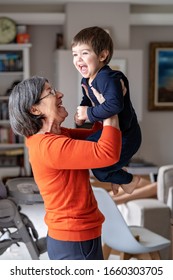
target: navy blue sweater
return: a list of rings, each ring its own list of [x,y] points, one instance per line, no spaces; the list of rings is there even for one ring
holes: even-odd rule
[[[136,114],[131,102],[130,97],[130,93],[128,80],[124,74],[120,71],[112,70],[107,64],[99,71],[95,78],[92,82],[92,86],[100,93],[104,96],[105,102],[100,105],[92,92],[91,88],[88,84],[88,79],[82,77],[81,84],[85,84],[88,88],[89,95],[91,99],[95,106],[93,106],[90,100],[87,96],[83,88],[82,87],[83,92],[83,96],[80,106],[90,106],[87,110],[88,117],[90,122],[101,121],[113,115],[118,114],[119,118],[120,128],[122,132],[128,130],[133,125],[138,124]],[[123,96],[122,86],[120,80],[122,79],[127,90],[126,94],[127,95]]]

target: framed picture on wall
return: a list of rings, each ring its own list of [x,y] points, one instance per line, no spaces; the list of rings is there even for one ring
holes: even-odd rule
[[[150,42],[149,53],[149,93],[148,106],[149,110],[163,110],[167,111],[169,110],[173,110],[173,42],[155,42],[151,43]]]

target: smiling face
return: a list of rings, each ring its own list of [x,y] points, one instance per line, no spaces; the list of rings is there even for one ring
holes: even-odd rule
[[[66,110],[62,105],[62,102],[63,94],[53,89],[49,83],[45,83],[44,89],[41,94],[39,102],[33,106],[32,107],[32,113],[36,115],[43,114],[45,117],[45,121],[48,122],[52,122],[56,121],[59,123],[63,122],[68,115],[67,111]]]
[[[90,83],[91,82],[92,82],[98,72],[104,65],[104,61],[107,56],[107,50],[104,50],[98,55],[94,52],[91,46],[87,44],[76,44],[78,45],[72,47],[73,63],[76,68],[84,78],[88,78]]]

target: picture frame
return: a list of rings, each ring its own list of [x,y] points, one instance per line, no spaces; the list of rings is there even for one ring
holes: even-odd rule
[[[148,108],[149,110],[162,111],[166,111],[173,110],[173,42],[151,42],[149,48],[149,89]]]

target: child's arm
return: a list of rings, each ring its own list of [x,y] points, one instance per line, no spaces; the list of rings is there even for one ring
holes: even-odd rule
[[[88,108],[88,107],[92,107],[93,106],[92,102],[89,97],[86,93],[87,90],[87,86],[85,91],[85,89],[84,88],[82,84],[82,89],[83,93],[82,102],[81,100],[80,106]],[[76,112],[74,116],[74,120],[76,124],[76,125],[81,126],[86,122],[84,121],[88,119],[88,117],[87,116],[82,118],[83,119],[79,119],[78,116],[78,112]]]
[[[77,109],[76,117],[78,120],[80,122],[87,120],[88,118],[87,112],[88,106],[78,106]],[[105,102],[105,99],[102,94],[98,93],[98,91],[96,89],[92,87],[92,90],[99,103],[101,104]],[[127,91],[127,89],[124,84],[123,80],[122,79],[120,80],[122,87],[123,96],[125,96],[125,95]],[[81,86],[83,87],[88,98],[90,99],[90,96],[89,98],[87,87],[84,85]],[[95,106],[94,105],[94,104],[91,105]],[[92,101],[90,102],[92,103]]]
[[[74,129],[76,128],[70,129],[70,128],[68,129],[70,133],[71,138],[75,139],[79,139],[84,140],[91,135],[97,131],[102,129],[103,127],[102,123],[98,122],[95,122],[93,126],[91,126],[93,127],[89,129],[87,128],[78,128]]]
[[[87,110],[88,106],[78,106],[77,109],[76,118],[77,118],[79,122],[83,120],[87,120],[88,119]],[[92,87],[93,92],[99,103],[102,104],[105,100],[105,99],[102,94],[98,93],[97,90]],[[87,85],[82,84],[82,86],[85,91],[86,95],[90,100],[92,104],[93,107],[94,105],[92,101],[89,96],[87,87],[85,86]]]
[[[78,117],[78,112],[76,112],[74,116],[74,120],[77,126],[82,126],[85,122],[85,120],[81,119],[81,121]]]
[[[87,110],[88,119],[92,122],[97,121],[102,121],[102,120],[110,117],[113,115],[121,113],[123,111],[125,104],[128,104],[127,109],[129,105],[130,106],[131,106],[128,87],[128,80],[126,84],[126,81],[124,77],[123,79],[126,89],[128,90],[124,98],[123,94],[123,90],[121,82],[121,77],[110,77],[109,79],[105,76],[102,77],[97,85],[95,87],[93,83],[93,86],[98,90],[96,91],[101,92],[105,99],[106,100],[102,104],[98,104],[98,103],[94,97],[94,94],[90,93],[90,95],[93,100],[95,104],[95,107],[88,107]]]

